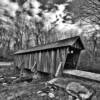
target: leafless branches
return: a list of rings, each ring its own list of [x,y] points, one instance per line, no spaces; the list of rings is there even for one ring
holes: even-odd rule
[[[93,23],[100,25],[100,2],[99,2],[96,0],[85,0],[85,3],[84,4],[80,6],[81,12],[80,13],[80,17],[84,19],[88,19]]]

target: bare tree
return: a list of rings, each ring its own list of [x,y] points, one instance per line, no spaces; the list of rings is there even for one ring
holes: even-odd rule
[[[15,41],[15,48],[16,50],[21,49],[25,49],[29,48],[29,44],[30,34],[31,36],[29,29],[30,25],[29,27],[27,23],[29,23],[22,15],[24,14],[17,16],[14,20],[14,31],[13,29],[14,35],[13,37]]]
[[[80,11],[80,17],[83,18],[84,21],[84,17],[86,22],[86,19],[89,20],[89,22],[91,22],[91,23],[95,23],[95,24],[100,25],[100,2],[98,0],[85,0],[85,3],[83,3],[83,5],[80,6],[81,11]],[[87,22],[88,22],[88,21]]]
[[[88,40],[89,44],[88,47],[90,47],[90,51],[94,58],[95,58],[95,57],[96,52],[97,48],[98,43],[97,45],[98,38],[98,34],[100,34],[99,31],[100,29],[97,29],[96,26],[100,27],[100,1],[98,0],[84,0],[84,3],[81,3],[81,0],[79,0],[80,4],[79,8],[80,6],[79,16],[77,16],[78,18],[82,20],[83,23],[83,21],[88,24],[89,24],[94,27],[94,30],[90,32],[86,32],[85,34],[91,34],[91,36],[89,36]],[[84,35],[84,32],[83,33]]]
[[[44,22],[42,21],[38,21],[35,19],[34,19],[30,21],[30,30],[28,31],[32,31],[31,32],[35,38],[35,45],[40,45],[49,43],[53,41],[56,41],[57,39],[57,37],[55,31],[55,25],[51,25],[53,26],[48,30],[45,30],[44,27]]]
[[[1,20],[0,19],[1,24],[0,22],[0,45],[3,50],[2,54],[4,55],[2,56],[6,56],[8,50],[9,52],[10,49],[10,36],[11,34],[9,32],[7,27],[8,27],[7,23],[6,23]]]

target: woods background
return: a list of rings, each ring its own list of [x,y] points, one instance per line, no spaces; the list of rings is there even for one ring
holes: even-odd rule
[[[83,69],[91,67],[94,67],[99,68],[100,64],[100,1],[98,0],[2,0],[4,1],[0,1],[0,54],[1,58],[9,59],[13,60],[13,56],[11,56],[12,53],[20,49],[26,49],[31,48],[35,46],[45,44],[59,40],[79,35],[84,43],[85,49],[81,54],[78,64],[78,66],[82,67]]]

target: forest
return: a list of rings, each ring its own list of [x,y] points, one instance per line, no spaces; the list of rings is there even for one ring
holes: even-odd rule
[[[8,59],[13,59],[12,55],[11,57],[10,55],[14,53],[16,51],[22,49],[26,49],[31,48],[35,46],[45,44],[59,40],[67,38],[76,36],[80,36],[84,44],[85,48],[85,50],[80,57],[79,66],[90,66],[94,64],[94,66],[99,66],[100,58],[100,30],[100,14],[99,16],[100,10],[100,4],[99,0],[61,0],[47,0],[49,1],[43,0],[2,0],[0,6],[0,54],[1,58]],[[84,58],[86,59],[84,62]]]
[[[0,3],[0,100],[100,100],[100,41],[100,0],[1,0]],[[54,75],[46,73],[44,66],[46,66],[46,70],[50,70],[51,72],[55,71]],[[67,66],[71,64],[73,67],[73,63],[76,67],[76,68],[71,69]],[[39,68],[42,69],[44,68],[44,72],[36,70]],[[21,55],[20,51],[26,51],[26,55],[25,53]],[[61,70],[62,76],[59,75]],[[37,69],[37,64],[40,65]],[[63,63],[64,68],[61,67]],[[71,56],[73,59],[70,61]],[[63,62],[69,62],[64,64]],[[29,66],[29,70],[28,68],[27,64]],[[50,45],[47,43],[51,43]],[[74,41],[74,43],[71,42]],[[46,49],[49,48],[49,50]],[[31,51],[31,53],[28,52]],[[19,50],[19,55],[18,53]],[[69,59],[68,57],[69,54]],[[77,55],[77,60],[76,58]],[[20,64],[20,69],[19,67]]]

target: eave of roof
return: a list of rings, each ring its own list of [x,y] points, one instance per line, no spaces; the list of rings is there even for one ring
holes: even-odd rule
[[[29,53],[37,51],[48,50],[57,48],[64,47],[73,46],[74,43],[79,39],[81,38],[78,36],[75,37],[69,38],[57,41],[58,42],[53,42],[48,44],[37,46],[36,46],[31,49],[24,50],[20,50],[14,53],[15,55],[20,54]],[[81,49],[84,49],[84,45],[83,48]]]

